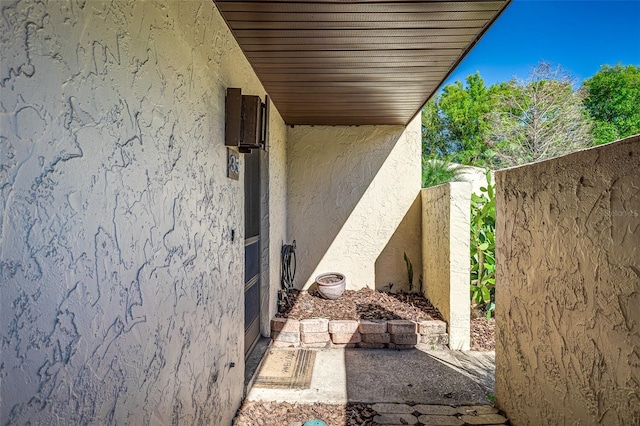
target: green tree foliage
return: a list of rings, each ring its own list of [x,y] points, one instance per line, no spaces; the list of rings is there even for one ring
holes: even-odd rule
[[[435,95],[423,106],[421,119],[422,121],[422,142],[423,158],[442,158],[448,156],[448,145],[445,133],[445,128],[444,121],[441,114],[439,103],[439,96]],[[424,169],[424,161],[423,163],[423,171]]]
[[[457,163],[483,167],[501,167],[541,160],[568,153],[592,143],[590,118],[584,107],[583,100],[586,91],[574,89],[575,80],[560,67],[542,63],[534,68],[528,79],[499,83],[487,88],[479,73],[469,75],[464,84],[460,81],[446,86],[439,95],[433,97],[425,106],[422,117],[423,131],[423,156],[429,160],[436,158]]]
[[[423,131],[423,151],[428,158],[446,158],[455,163],[483,165],[487,163],[491,154],[484,142],[484,137],[488,124],[485,116],[491,110],[490,93],[478,72],[467,77],[465,85],[459,81],[444,87],[442,94],[431,99],[424,108],[422,117]]]
[[[559,66],[553,66],[543,62],[533,69],[527,80],[512,80],[497,98],[497,107],[488,116],[490,127],[488,142],[496,152],[496,164],[502,166],[512,166],[557,157],[591,145],[592,141],[591,130],[591,122],[583,104],[582,92],[574,90],[575,80]]]
[[[640,66],[627,66],[617,65],[613,67],[605,65],[593,76],[583,82],[583,88],[587,93],[584,104],[594,121],[593,135],[596,143],[601,144],[617,140],[632,135],[640,133]]]
[[[445,121],[448,131],[448,139],[455,151],[454,161],[465,164],[478,163],[484,161],[484,143],[481,137],[487,126],[485,115],[491,110],[486,87],[478,72],[467,77],[466,82],[466,87],[460,82],[445,87],[441,98],[440,105],[445,117]]]

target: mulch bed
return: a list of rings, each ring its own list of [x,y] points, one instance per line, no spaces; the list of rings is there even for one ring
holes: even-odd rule
[[[288,318],[296,320],[321,317],[333,320],[358,320],[362,319],[373,320],[385,320],[404,319],[417,321],[426,320],[443,320],[437,309],[423,295],[412,293],[393,293],[381,292],[366,288],[355,290],[345,290],[342,296],[336,300],[323,299],[317,291],[302,292],[297,290],[291,290],[289,296],[291,306],[285,312],[277,314],[276,317]]]
[[[373,417],[377,414],[369,404],[357,404],[351,403],[344,405],[335,405],[318,403],[304,404],[280,402],[245,401],[237,413],[234,426],[301,426],[307,421],[314,419],[322,420],[329,426],[374,426]]]
[[[367,288],[356,290],[346,290],[338,300],[329,300],[322,298],[317,291],[304,292],[292,289],[289,294],[290,306],[285,312],[275,315],[279,317],[297,320],[322,317],[332,320],[358,320],[362,319],[379,320],[407,319],[416,321],[437,319],[442,321],[442,316],[429,300],[420,294],[412,293],[394,293],[382,292]],[[471,350],[480,351],[495,351],[495,319],[480,318],[471,319]]]
[[[471,350],[476,351],[495,351],[495,319],[488,320],[482,317],[471,320]]]

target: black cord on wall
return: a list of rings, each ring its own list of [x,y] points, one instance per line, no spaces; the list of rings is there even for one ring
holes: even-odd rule
[[[281,252],[282,257],[281,278],[281,289],[279,293],[279,297],[278,306],[279,312],[282,312],[290,306],[289,291],[293,289],[297,263],[296,262],[296,243],[295,239],[291,245],[283,244]]]

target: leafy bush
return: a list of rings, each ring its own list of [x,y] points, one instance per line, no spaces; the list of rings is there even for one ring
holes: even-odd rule
[[[461,166],[444,161],[432,158],[422,157],[422,187],[426,188],[450,182],[455,180],[462,167]]]
[[[471,304],[483,308],[486,312],[487,319],[490,319],[495,308],[495,186],[492,182],[490,170],[486,170],[487,185],[481,188],[482,195],[471,194],[471,237],[470,241],[471,255]]]

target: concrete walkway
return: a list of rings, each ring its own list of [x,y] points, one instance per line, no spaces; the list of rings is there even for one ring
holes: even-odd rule
[[[247,395],[247,400],[280,401],[307,403],[319,402],[334,404],[343,404],[348,402],[418,404],[455,406],[489,404],[487,397],[494,394],[494,352],[429,351],[419,348],[399,351],[387,349],[360,349],[318,349],[309,389],[282,389],[252,388]]]

